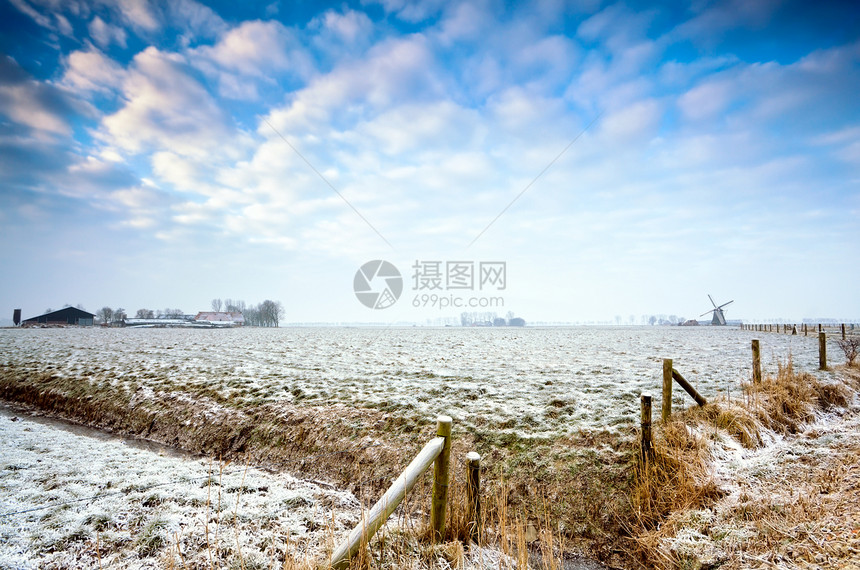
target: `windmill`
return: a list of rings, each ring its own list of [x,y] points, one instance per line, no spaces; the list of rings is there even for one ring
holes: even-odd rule
[[[700,316],[706,315],[709,313],[713,313],[711,325],[715,325],[720,326],[726,325],[726,321],[725,316],[723,311],[723,307],[733,302],[733,300],[718,306],[716,304],[713,300],[709,293],[708,295],[709,299],[714,307],[714,309],[707,311]]]

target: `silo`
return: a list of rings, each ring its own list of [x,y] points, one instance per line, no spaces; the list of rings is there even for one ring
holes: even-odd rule
[[[13,321],[15,326],[19,325],[21,321],[21,309],[14,309],[13,312]]]

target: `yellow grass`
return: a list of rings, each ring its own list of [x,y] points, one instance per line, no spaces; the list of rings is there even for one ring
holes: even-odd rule
[[[792,567],[806,568],[827,561],[834,567],[854,568],[860,559],[857,535],[860,530],[859,486],[846,483],[846,474],[860,475],[860,441],[839,449],[825,462],[802,455],[768,467],[778,474],[727,482],[730,489],[740,486],[749,491],[722,492],[714,476],[714,454],[732,440],[748,451],[763,447],[765,437],[810,438],[814,447],[817,435],[815,430],[805,431],[818,414],[826,410],[844,410],[856,392],[860,375],[848,369],[842,370],[843,382],[826,384],[811,374],[795,372],[790,358],[779,366],[777,374],[764,378],[760,384],[745,384],[741,400],[723,400],[678,414],[657,429],[654,460],[638,463],[633,498],[635,517],[628,527],[638,560],[645,567],[672,569],[708,567],[711,563],[723,568],[778,567],[780,560],[797,560]],[[839,528],[828,536],[820,531]]]

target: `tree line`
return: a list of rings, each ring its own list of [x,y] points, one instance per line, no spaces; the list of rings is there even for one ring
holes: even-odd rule
[[[266,300],[255,305],[247,305],[244,300],[220,299],[213,299],[211,305],[213,312],[241,312],[244,317],[245,325],[249,326],[270,327],[277,327],[284,314],[283,305],[278,301]],[[186,318],[186,314],[181,309],[175,308],[170,308],[154,310],[142,308],[136,311],[134,318],[141,319],[179,319]],[[129,317],[126,311],[123,307],[113,308],[106,306],[96,311],[96,317],[103,323],[121,322]]]
[[[214,298],[211,303],[212,310],[216,312],[241,312],[245,318],[245,325],[265,327],[275,327],[279,326],[279,321],[284,317],[284,309],[282,304],[278,301],[266,300],[256,305],[246,305],[245,301],[239,300]]]

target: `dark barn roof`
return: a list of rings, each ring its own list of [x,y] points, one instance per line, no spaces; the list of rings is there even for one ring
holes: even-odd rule
[[[94,314],[85,311],[74,307],[67,307],[62,309],[24,320],[23,324],[31,324],[42,323],[46,324],[89,325],[93,325]]]

